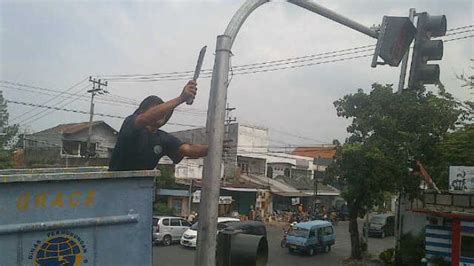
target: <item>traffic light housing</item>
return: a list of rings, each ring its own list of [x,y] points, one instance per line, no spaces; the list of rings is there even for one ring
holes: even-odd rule
[[[438,64],[428,64],[428,61],[433,60],[441,60],[443,56],[443,40],[431,40],[431,38],[444,36],[446,34],[447,24],[445,15],[435,16],[430,16],[428,13],[424,12],[418,14],[417,31],[415,39],[410,71],[409,84],[409,88],[417,88],[422,86],[425,84],[434,84],[439,83],[440,69]]]
[[[416,29],[408,17],[404,17],[384,16],[382,22],[372,63],[371,67],[375,67],[380,64],[384,65],[387,64],[391,66],[398,66],[413,40],[416,33]],[[382,58],[384,62],[378,62],[378,57]]]

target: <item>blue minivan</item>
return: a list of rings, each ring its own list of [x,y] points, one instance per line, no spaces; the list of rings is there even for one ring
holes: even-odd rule
[[[290,253],[297,252],[305,252],[311,256],[318,252],[322,251],[327,253],[331,250],[331,246],[335,243],[335,234],[334,229],[331,223],[327,221],[319,220],[297,223],[289,232],[287,238],[287,246]]]

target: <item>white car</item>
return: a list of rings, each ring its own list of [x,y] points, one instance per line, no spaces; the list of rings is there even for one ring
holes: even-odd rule
[[[196,247],[197,242],[197,238],[198,222],[195,222],[189,229],[185,231],[181,238],[180,244],[183,246],[188,247]],[[222,230],[226,227],[226,223],[231,222],[240,221],[240,220],[236,218],[226,217],[218,217],[218,226],[217,224],[218,231]]]

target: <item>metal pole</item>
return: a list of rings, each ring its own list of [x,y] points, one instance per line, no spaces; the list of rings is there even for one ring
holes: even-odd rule
[[[373,38],[377,39],[379,34],[375,31],[357,22],[343,16],[335,12],[315,3],[311,1],[297,0],[288,0],[288,2],[296,5],[318,14],[348,27],[367,35]]]
[[[207,130],[209,147],[208,148],[208,154],[205,159],[203,177],[201,201],[199,209],[199,217],[197,245],[197,249],[195,259],[195,265],[200,266],[210,266],[215,265],[216,237],[217,227],[218,206],[220,186],[221,163],[223,150],[225,106],[227,95],[227,88],[231,42],[230,36],[220,35],[217,39],[216,52],[210,93],[207,123]]]
[[[215,57],[210,93],[206,129],[208,137],[208,156],[205,158],[204,165],[201,202],[199,209],[199,220],[197,244],[197,249],[195,257],[195,266],[215,266],[217,222],[221,167],[223,143],[224,135],[225,131],[224,127],[228,80],[229,64],[232,45],[239,30],[247,18],[255,9],[269,1],[270,0],[247,0],[234,15],[227,27],[223,35],[217,37]],[[289,2],[302,7],[326,17],[372,37],[377,39],[378,33],[354,21],[348,19],[330,10],[306,0],[289,0]]]
[[[188,217],[191,213],[192,202],[192,198],[193,182],[194,181],[191,177],[191,180],[189,188],[188,206]]]
[[[402,65],[401,65],[399,81],[398,88],[398,93],[401,93],[404,87],[405,83],[407,67],[408,60],[410,48],[408,47],[406,52],[402,60]],[[412,23],[414,21],[414,17],[416,12],[415,8],[410,8],[409,11],[409,18]]]

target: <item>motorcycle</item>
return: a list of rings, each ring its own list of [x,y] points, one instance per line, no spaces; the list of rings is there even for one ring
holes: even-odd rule
[[[287,237],[290,231],[296,224],[296,222],[292,222],[294,223],[291,223],[289,228],[285,229],[283,229],[283,234],[281,242],[281,246],[282,248],[286,248],[287,246]]]

